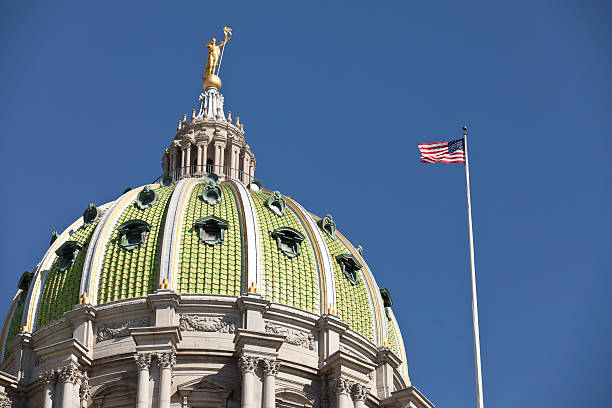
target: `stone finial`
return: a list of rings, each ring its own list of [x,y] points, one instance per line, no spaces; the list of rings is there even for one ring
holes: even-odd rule
[[[178,121],[177,130],[181,130],[182,128],[182,121]]]
[[[251,372],[255,372],[257,367],[258,361],[258,359],[254,357],[242,355],[243,356],[240,356],[238,364],[240,369],[242,373]]]
[[[192,109],[191,120],[193,121],[196,117],[196,109]]]
[[[262,359],[261,362],[263,367],[263,371],[264,375],[270,375],[277,376],[280,366],[280,362],[274,359]]]
[[[227,121],[228,123],[232,123],[231,111],[228,111],[227,116]]]
[[[136,364],[140,370],[147,370],[150,368],[151,360],[151,354],[149,353],[138,353],[138,354],[134,356],[134,357]]]
[[[184,124],[187,120],[187,114],[183,114],[183,118],[182,121]]]
[[[239,126],[240,124],[240,117],[238,116],[236,116],[236,126]]]

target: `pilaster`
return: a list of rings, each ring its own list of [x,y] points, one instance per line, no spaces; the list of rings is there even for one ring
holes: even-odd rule
[[[11,340],[7,346],[8,351],[14,356],[14,370],[15,376],[18,382],[24,382],[31,377],[32,373],[34,352],[33,351],[32,335],[28,332],[19,332],[12,341]]]
[[[93,329],[96,313],[95,308],[89,304],[78,304],[71,310],[64,313],[64,317],[69,321],[73,328],[73,338],[77,340],[87,348],[88,355],[91,359],[94,342],[94,333]]]
[[[393,391],[394,387],[393,384],[394,372],[402,363],[399,357],[397,357],[388,347],[381,347],[377,349],[376,361],[377,365],[376,372],[376,378],[377,396],[381,399],[389,397]]]
[[[174,326],[178,325],[178,318],[175,310],[178,308],[180,297],[177,293],[172,290],[165,289],[161,289],[147,297],[147,301],[153,310],[154,312],[154,326]]]
[[[265,326],[263,318],[263,314],[270,308],[270,301],[262,298],[259,294],[250,293],[237,299],[237,305],[243,316],[243,323],[242,327],[249,330],[265,332]]]
[[[336,315],[326,314],[320,317],[317,323],[317,327],[319,332],[319,353],[321,365],[331,355],[339,350],[340,344],[340,339],[342,335],[349,327],[349,325],[341,321]]]

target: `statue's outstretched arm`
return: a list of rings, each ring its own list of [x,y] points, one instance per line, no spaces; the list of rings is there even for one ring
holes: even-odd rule
[[[224,40],[225,41],[222,41],[219,45],[219,47],[223,47],[231,38],[232,37],[232,33],[233,32],[229,31],[229,36],[226,36]]]

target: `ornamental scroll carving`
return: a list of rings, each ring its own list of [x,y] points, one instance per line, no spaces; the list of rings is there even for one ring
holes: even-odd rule
[[[11,401],[6,392],[0,392],[0,408],[10,408],[13,406]]]
[[[251,372],[255,372],[257,368],[259,360],[258,358],[249,356],[241,355],[243,356],[240,356],[238,361],[238,365],[242,373]]]
[[[129,328],[136,327],[145,327],[150,325],[150,318],[148,317],[139,319],[131,320],[103,326],[98,328],[96,334],[96,338],[98,342],[117,338],[126,337],[130,335]]]
[[[280,326],[267,323],[265,327],[267,333],[281,334],[286,336],[285,343],[303,347],[311,350],[315,350],[316,340],[314,333],[307,333],[300,331],[287,328]]]
[[[228,316],[218,317],[211,317],[190,314],[180,315],[179,324],[180,331],[218,332],[223,333],[235,333],[236,327],[236,321]]]
[[[59,378],[62,382],[75,384],[79,381],[82,374],[74,363],[70,363],[59,370]]]

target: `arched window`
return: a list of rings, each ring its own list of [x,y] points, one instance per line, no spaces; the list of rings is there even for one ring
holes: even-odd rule
[[[349,281],[353,285],[359,285],[359,271],[361,270],[361,266],[355,257],[351,254],[342,254],[335,257],[340,266],[344,275]]]
[[[141,246],[145,242],[146,234],[150,231],[150,227],[148,223],[142,220],[130,220],[119,226],[118,230],[121,236],[121,242],[120,244],[123,249],[132,250]]]
[[[58,257],[57,265],[56,266],[58,271],[62,272],[68,269],[73,263],[77,256],[79,251],[83,248],[82,244],[76,241],[66,241],[56,250],[56,254]]]
[[[271,234],[271,236],[276,239],[278,249],[289,258],[293,258],[300,255],[300,243],[304,240],[304,236],[301,233],[294,229],[289,227],[281,227],[274,230]]]
[[[194,224],[194,228],[198,231],[200,240],[203,243],[213,246],[222,243],[224,239],[224,232],[228,227],[228,222],[215,216],[211,215],[203,218],[197,219]]]

